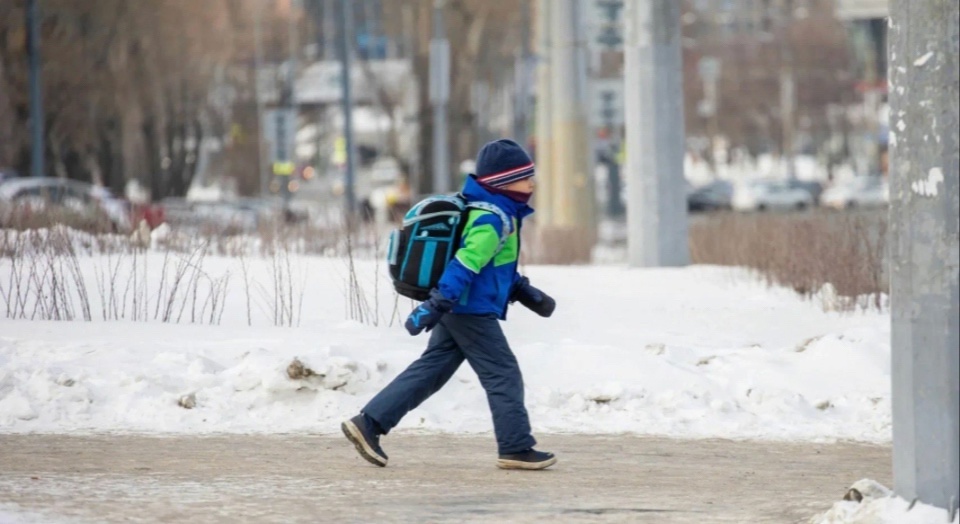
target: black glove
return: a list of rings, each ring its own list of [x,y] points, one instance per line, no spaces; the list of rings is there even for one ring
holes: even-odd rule
[[[451,311],[454,305],[453,301],[445,298],[438,290],[435,289],[430,292],[430,298],[415,309],[408,317],[405,323],[405,327],[410,334],[414,336],[419,335],[423,330],[429,331],[435,327],[439,322],[443,315]]]
[[[523,305],[532,311],[543,317],[550,317],[553,313],[557,304],[554,299],[545,293],[529,284],[528,277],[521,277],[515,284],[510,299],[511,302],[518,301]]]

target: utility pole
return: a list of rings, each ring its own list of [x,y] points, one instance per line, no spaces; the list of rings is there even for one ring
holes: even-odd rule
[[[625,72],[626,145],[628,188],[628,241],[629,263],[632,267],[682,266],[689,263],[687,214],[684,178],[684,134],[680,10],[680,4],[674,0],[627,0],[625,7],[626,31]]]
[[[352,18],[352,11],[353,3],[349,0],[339,0],[339,18],[340,26],[339,37],[340,43],[339,47],[341,66],[342,109],[344,120],[344,137],[346,149],[345,188],[346,207],[348,219],[351,223],[356,210],[355,183],[355,173],[356,151],[353,136],[352,107],[351,62]]]
[[[779,35],[781,60],[780,77],[780,98],[782,141],[781,145],[783,160],[785,162],[787,178],[795,179],[795,108],[796,104],[795,81],[793,62],[792,20],[793,14],[790,8],[792,4],[792,0],[780,0],[778,17],[781,30]]]
[[[536,19],[536,27],[537,95],[535,111],[536,125],[535,157],[538,188],[535,199],[538,224],[547,225],[552,221],[552,188],[556,174],[553,172],[552,153],[552,115],[551,64],[553,60],[552,51],[551,14],[555,0],[537,0]]]
[[[552,57],[550,65],[551,83],[551,120],[552,130],[550,198],[545,244],[553,249],[563,247],[562,253],[555,253],[558,262],[589,262],[596,235],[592,166],[593,162],[587,110],[589,106],[582,4],[581,0],[551,0]]]
[[[276,163],[273,168],[274,177],[280,176],[281,184],[280,193],[283,197],[285,207],[289,207],[289,203],[293,196],[293,191],[291,187],[296,163],[296,131],[298,127],[298,116],[296,94],[296,84],[298,72],[298,29],[296,12],[298,0],[290,0],[287,22],[288,38],[288,55],[286,75],[281,103],[291,121],[287,126],[292,132],[283,134],[286,138],[286,143],[280,150],[285,152],[284,158],[274,159],[283,161],[283,168],[278,171]]]
[[[450,55],[449,42],[446,37],[445,28],[445,9],[446,0],[433,0],[433,37],[430,43],[430,99],[433,106],[433,192],[442,194],[450,191],[449,160],[448,156],[449,150],[447,140],[447,106],[449,98],[450,84]]]
[[[531,0],[520,0],[521,6],[521,45],[515,68],[516,88],[514,108],[513,139],[526,148],[527,144],[527,130],[529,110],[531,58],[530,43],[530,29],[531,21],[530,4]]]
[[[895,491],[902,497],[955,511],[960,499],[960,422],[957,415],[960,410],[960,291],[958,269],[960,262],[960,174],[957,169],[960,158],[958,91],[958,16],[960,9],[956,1],[893,0],[891,4],[890,87],[891,116],[890,213],[891,236],[890,263],[891,278],[893,461]]]
[[[29,0],[26,12],[26,23],[28,38],[29,60],[30,108],[31,129],[32,133],[31,168],[31,174],[35,177],[42,177],[45,173],[44,161],[45,157],[44,113],[42,103],[40,40],[40,0]]]
[[[260,183],[260,198],[267,197],[269,183],[268,170],[265,164],[266,156],[264,152],[265,135],[266,131],[264,123],[264,110],[262,78],[263,56],[262,33],[263,0],[255,1],[254,23],[254,41],[255,45],[254,66],[256,106],[258,127],[257,160]]]

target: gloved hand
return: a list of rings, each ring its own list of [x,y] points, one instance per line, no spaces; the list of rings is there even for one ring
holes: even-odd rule
[[[554,311],[556,306],[555,300],[545,293],[531,285],[527,277],[521,277],[515,284],[510,298],[510,302],[517,301],[532,311],[543,317],[550,317]]]
[[[430,294],[430,298],[415,309],[408,317],[405,323],[405,327],[410,334],[414,336],[419,335],[423,330],[429,331],[435,327],[439,322],[443,315],[451,311],[454,305],[453,301],[446,299],[438,290],[433,289]]]

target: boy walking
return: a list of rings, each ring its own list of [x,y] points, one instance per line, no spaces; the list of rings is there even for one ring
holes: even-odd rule
[[[504,336],[498,321],[505,319],[508,302],[517,301],[543,317],[549,317],[555,309],[555,301],[517,273],[520,245],[520,229],[523,219],[534,211],[527,204],[534,190],[534,165],[527,153],[512,140],[499,140],[485,145],[478,153],[476,175],[469,176],[461,193],[470,202],[481,202],[498,207],[513,223],[504,225],[501,214],[481,209],[470,209],[460,246],[428,300],[412,312],[404,325],[411,335],[433,330],[426,351],[366,405],[358,415],[342,424],[344,434],[367,461],[382,467],[387,465],[388,457],[379,444],[379,437],[388,433],[408,413],[441,388],[465,360],[473,368],[486,392],[493,419],[499,454],[497,466],[504,469],[543,469],[557,463],[553,454],[536,450],[524,401],[523,381],[517,361]],[[511,233],[501,247],[501,236],[505,228]]]

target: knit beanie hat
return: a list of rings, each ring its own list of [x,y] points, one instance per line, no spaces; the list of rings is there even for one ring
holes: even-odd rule
[[[534,164],[530,157],[518,143],[508,139],[501,139],[484,145],[479,152],[476,163],[476,177],[479,182],[490,187],[500,188],[535,175]]]

